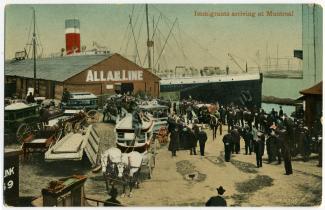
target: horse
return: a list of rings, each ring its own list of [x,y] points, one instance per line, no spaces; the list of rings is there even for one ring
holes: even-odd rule
[[[133,151],[129,153],[122,153],[122,162],[127,166],[128,170],[128,178],[130,190],[130,195],[134,186],[136,186],[138,189],[139,187],[139,176],[140,174],[143,157],[142,156],[139,152],[135,151]]]
[[[103,153],[101,158],[102,170],[106,183],[107,191],[109,185],[113,187],[115,183],[119,183],[123,185],[123,190],[122,197],[124,197],[126,192],[126,187],[129,186],[129,197],[133,196],[132,195],[132,190],[135,185],[139,188],[139,178],[140,170],[142,162],[142,156],[139,152],[133,151],[129,153],[123,153],[117,148],[110,148]]]

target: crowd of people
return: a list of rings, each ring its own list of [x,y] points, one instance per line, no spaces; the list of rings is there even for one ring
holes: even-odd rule
[[[318,166],[322,166],[322,130],[321,119],[315,121],[311,129],[305,126],[303,109],[300,109],[289,116],[284,112],[281,106],[277,112],[274,108],[267,114],[263,109],[255,107],[245,107],[232,104],[224,106],[217,104],[206,104],[191,99],[172,104],[172,112],[168,120],[168,128],[170,135],[170,141],[168,149],[172,152],[172,156],[176,156],[176,152],[181,149],[190,150],[190,155],[196,155],[196,149],[198,141],[199,143],[201,156],[204,156],[205,146],[207,139],[207,134],[202,125],[207,124],[212,131],[212,141],[215,141],[218,131],[222,137],[223,126],[226,126],[228,131],[222,138],[224,146],[224,158],[226,162],[230,162],[232,154],[240,154],[241,150],[241,139],[243,139],[245,148],[243,152],[246,156],[254,153],[256,157],[256,167],[263,167],[262,159],[265,150],[267,154],[267,163],[271,163],[275,162],[278,164],[284,163],[285,174],[289,175],[293,173],[291,158],[301,154],[303,161],[308,161],[311,153],[318,153],[319,159]],[[219,192],[218,195],[211,198],[206,204],[208,206],[218,205],[226,205]]]
[[[303,116],[303,110],[299,110],[289,117],[283,110],[281,106],[279,110],[272,109],[271,113],[266,113],[263,109],[255,107],[249,108],[232,104],[225,106],[219,106],[217,103],[213,104],[204,104],[201,102],[190,99],[172,104],[172,112],[168,121],[169,125],[170,139],[169,149],[172,153],[172,157],[176,155],[176,151],[180,149],[189,149],[191,154],[196,154],[197,141],[200,145],[200,150],[203,150],[202,155],[204,155],[205,142],[207,141],[206,132],[198,125],[208,124],[212,131],[212,140],[216,140],[217,130],[222,136],[222,126],[227,126],[228,133],[223,136],[225,161],[229,162],[232,154],[240,154],[240,141],[243,139],[245,146],[245,155],[250,155],[255,152],[257,167],[262,167],[262,159],[265,150],[267,154],[267,162],[270,163],[277,161],[279,165],[283,160],[287,176],[292,174],[291,158],[299,154],[301,155],[304,161],[308,161],[310,156],[311,152],[319,153],[319,166],[322,166],[321,157],[321,141],[322,127],[320,120],[316,121],[311,129],[304,125]]]
[[[205,127],[207,124],[212,132],[212,141],[216,141],[218,132],[221,137],[224,145],[224,160],[230,163],[232,155],[237,155],[242,152],[245,155],[256,155],[256,165],[258,168],[263,167],[262,158],[266,150],[267,158],[267,163],[271,163],[276,162],[278,165],[284,162],[285,174],[289,175],[293,173],[291,158],[299,154],[302,156],[303,161],[308,161],[312,152],[319,154],[319,166],[322,166],[322,127],[320,119],[315,121],[311,129],[304,124],[304,114],[301,108],[289,117],[280,106],[279,110],[272,109],[268,114],[262,108],[239,106],[234,104],[224,105],[220,105],[216,103],[207,104],[191,99],[178,102],[169,102],[165,103],[171,111],[168,114],[168,131],[170,135],[170,140],[168,148],[171,153],[172,157],[175,157],[178,150],[189,150],[189,155],[197,155],[198,144],[201,158],[205,155],[205,147],[208,137]],[[126,95],[120,95],[117,97],[109,99],[104,107],[104,116],[109,112],[110,114],[121,115],[123,108],[132,113],[133,118],[132,125],[136,132],[136,137],[139,136],[139,131],[141,127],[141,115],[138,108],[135,104],[139,104],[139,99]],[[221,187],[217,188],[218,196],[212,197],[206,204],[207,206],[220,205],[226,205],[226,201],[220,198],[225,190]],[[41,122],[47,125],[48,121],[48,113],[45,107],[40,108]],[[66,102],[69,97],[69,92],[65,89],[63,93],[62,102]],[[243,141],[245,150],[241,152],[241,142]],[[223,135],[223,126],[226,126],[227,133]],[[32,95],[30,95],[27,100],[32,103]]]

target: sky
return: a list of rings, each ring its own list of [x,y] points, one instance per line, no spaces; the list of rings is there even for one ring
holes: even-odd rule
[[[230,53],[241,67],[245,66],[246,60],[249,66],[257,66],[257,62],[263,66],[266,57],[293,57],[293,49],[302,49],[302,6],[297,4],[245,4],[154,4],[149,6],[149,26],[151,36],[153,29],[153,21],[158,25],[154,38],[155,47],[154,54],[156,67],[165,68],[173,69],[177,66],[191,66],[199,68],[205,66],[220,66],[223,70],[227,64],[232,68],[238,68],[228,55]],[[61,48],[65,48],[65,19],[76,18],[80,19],[81,45],[86,46],[87,51],[93,48],[93,40],[102,46],[106,46],[110,51],[119,53],[132,60],[137,51],[129,24],[129,17],[132,13],[132,22],[141,62],[137,60],[138,64],[147,65],[144,61],[146,54],[146,44],[147,34],[145,22],[145,8],[143,4],[132,5],[128,4],[72,5],[41,5],[7,5],[5,9],[5,59],[10,59],[14,57],[14,53],[29,47],[25,45],[31,42],[30,28],[32,21],[32,7],[36,10],[36,16],[37,34],[43,49],[42,57],[49,56],[54,53],[58,54]],[[220,16],[212,17],[194,15],[203,12],[230,12],[243,12],[255,12],[256,16]],[[266,11],[283,12],[292,12],[293,16],[276,17],[266,16],[257,16],[258,11],[266,13]],[[172,27],[171,33],[162,52],[162,49]],[[173,22],[177,19],[172,29]]]

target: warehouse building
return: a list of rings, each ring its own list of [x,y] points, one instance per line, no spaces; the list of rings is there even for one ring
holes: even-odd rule
[[[146,69],[139,66],[133,62],[118,54],[108,54],[107,52],[102,54],[84,55],[64,56],[52,58],[46,58],[37,60],[36,69],[36,87],[35,89],[36,95],[51,98],[61,99],[64,88],[66,88],[71,92],[90,92],[98,96],[104,96],[111,95],[117,92],[125,93],[130,92],[137,94],[141,92],[151,96],[158,97],[160,90],[159,82],[160,78]],[[15,95],[21,98],[25,98],[29,87],[34,87],[33,72],[33,60],[27,59],[25,60],[5,62],[5,96],[8,97]]]
[[[305,102],[305,122],[309,129],[311,129],[313,125],[315,120],[319,120],[323,114],[322,111],[323,104],[322,101],[323,101],[322,94],[323,86],[322,81],[317,84],[307,89],[299,91],[303,96],[298,99],[306,101]]]

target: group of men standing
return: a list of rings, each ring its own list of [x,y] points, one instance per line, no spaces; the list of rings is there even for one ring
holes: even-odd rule
[[[300,153],[306,161],[309,154],[309,143],[306,136],[306,127],[297,132],[300,136],[301,139],[295,140],[292,139],[293,133],[292,128],[292,120],[285,115],[281,107],[280,106],[279,114],[273,109],[261,122],[261,117],[257,118],[256,116],[264,115],[264,110],[258,111],[255,115],[255,119],[253,119],[252,111],[245,109],[249,117],[245,119],[245,117],[242,123],[240,118],[236,118],[237,114],[233,114],[236,110],[229,109],[229,115],[227,115],[228,130],[228,134],[224,135],[223,140],[225,151],[225,161],[229,162],[231,155],[235,153],[238,154],[240,138],[241,136],[245,143],[245,155],[249,154],[250,155],[254,152],[256,156],[256,163],[257,167],[262,167],[262,158],[266,147],[268,158],[268,163],[271,163],[277,160],[279,165],[283,159],[285,170],[285,174],[288,175],[292,174],[291,158],[293,150],[293,145],[297,144],[300,145]],[[245,116],[245,110],[243,115]]]
[[[198,126],[197,121],[195,121],[192,127],[191,127],[184,122],[181,118],[179,118],[175,115],[171,116],[173,117],[169,117],[168,122],[168,130],[170,134],[170,141],[168,149],[172,152],[172,156],[176,156],[176,151],[181,149],[190,150],[190,155],[197,155],[196,151],[197,143],[199,143],[200,151],[200,155],[204,157],[205,151],[205,144],[207,140],[207,135],[205,131],[200,127]]]
[[[297,150],[302,156],[304,161],[307,161],[310,154],[310,134],[307,127],[305,127],[297,120],[294,121],[285,114],[281,106],[278,112],[273,109],[270,113],[266,113],[263,109],[242,107],[232,105],[228,106],[221,106],[216,110],[210,114],[208,123],[212,131],[213,141],[216,137],[218,127],[222,136],[222,125],[228,125],[228,133],[224,135],[223,140],[225,152],[225,161],[229,162],[232,154],[240,154],[240,142],[242,137],[245,144],[245,155],[250,155],[255,152],[256,158],[256,163],[257,167],[262,167],[262,159],[266,148],[268,164],[276,161],[279,165],[283,160],[287,176],[292,174],[291,158]],[[193,119],[193,107],[189,106],[181,106],[180,118],[175,115],[169,119],[169,129],[171,140],[169,148],[173,155],[176,156],[176,151],[181,147],[180,142],[183,142],[182,138],[187,141],[191,150],[191,154],[196,154],[195,148],[198,140],[200,144],[200,151],[204,149],[206,139],[206,134],[203,130],[198,128],[196,119]],[[192,128],[187,127],[183,116],[187,116],[187,122],[190,123],[194,122]],[[175,113],[176,108],[174,103],[173,107]],[[200,135],[203,131],[205,135]]]

